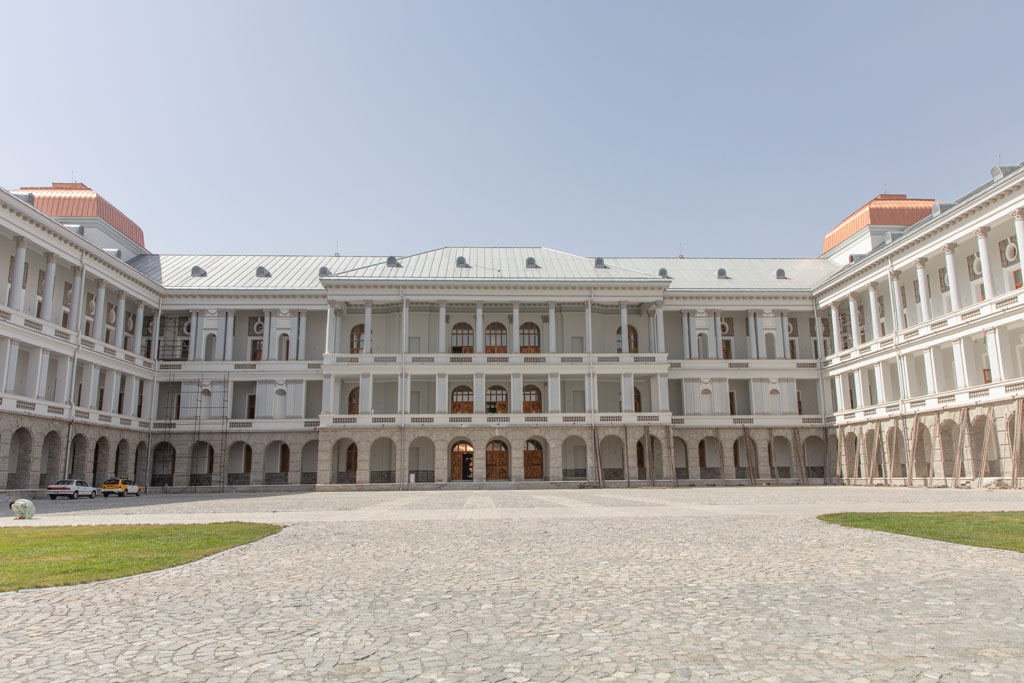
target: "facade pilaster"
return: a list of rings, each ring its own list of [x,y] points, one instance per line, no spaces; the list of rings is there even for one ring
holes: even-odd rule
[[[947,243],[943,248],[946,266],[947,280],[949,288],[951,311],[958,311],[961,307],[959,281],[956,270],[955,251],[957,245],[954,243]]]
[[[125,313],[126,307],[126,294],[123,290],[118,292],[116,306],[114,335],[111,343],[118,348],[124,348]]]
[[[868,285],[869,296],[869,300],[867,309],[870,320],[873,340],[877,340],[882,336],[881,329],[881,322],[879,318],[879,312],[877,302],[878,297],[877,292],[877,282],[873,281]]]
[[[921,301],[920,308],[921,318],[921,322],[929,322],[932,318],[932,311],[927,279],[925,269],[927,262],[927,258],[920,258],[915,261],[916,272],[919,294]]]
[[[24,291],[23,283],[25,278],[25,274],[27,247],[27,242],[25,238],[21,236],[14,236],[15,251],[13,267],[11,273],[11,282],[10,289],[8,293],[7,303],[8,307],[18,310],[22,310],[23,305]]]
[[[979,258],[981,263],[983,284],[985,292],[985,297],[989,299],[999,295],[995,283],[994,273],[992,268],[988,245],[988,235],[991,229],[987,226],[978,228],[975,232],[978,243]]]
[[[105,336],[106,318],[105,314],[106,282],[102,279],[97,280],[97,289],[95,297],[95,309],[93,314],[92,327],[92,337],[103,342]]]
[[[52,323],[52,309],[56,271],[56,255],[49,251],[46,255],[46,262],[42,298],[39,314],[39,318]]]

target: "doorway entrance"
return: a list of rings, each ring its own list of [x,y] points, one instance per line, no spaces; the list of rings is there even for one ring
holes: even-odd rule
[[[473,476],[474,452],[473,446],[469,443],[465,441],[460,441],[453,445],[450,454],[450,481],[473,481]]]

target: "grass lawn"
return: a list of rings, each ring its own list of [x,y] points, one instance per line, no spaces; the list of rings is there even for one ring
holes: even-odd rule
[[[820,515],[819,520],[844,526],[882,531],[967,545],[1024,552],[1024,512],[942,512],[938,513],[844,513]]]
[[[138,574],[187,563],[224,550],[260,539],[277,532],[281,527],[274,525],[230,522],[226,523],[179,525],[139,525],[9,528],[0,528],[0,592],[22,589],[77,584]]]

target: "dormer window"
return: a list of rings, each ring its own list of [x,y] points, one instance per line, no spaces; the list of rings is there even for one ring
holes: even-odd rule
[[[604,257],[597,257],[594,261],[594,268],[607,268]]]
[[[719,268],[717,271],[717,278],[720,279],[728,279],[728,277],[727,272],[725,268]]]
[[[255,276],[261,278],[267,278],[271,277],[271,273],[266,267],[262,266],[258,266],[256,270]]]
[[[201,267],[197,265],[192,267],[191,272],[191,277],[207,277],[207,272]]]
[[[659,277],[663,278],[670,279],[670,277],[667,268],[660,268],[658,272]]]
[[[461,268],[470,268],[469,264],[464,256],[459,256],[456,260],[456,267]]]
[[[327,266],[320,266],[318,274],[320,278],[328,277],[332,274],[330,270]]]
[[[787,279],[786,273],[784,269],[780,268],[778,270],[777,268],[775,275],[777,280],[778,279]]]
[[[392,268],[398,268],[402,267],[397,257],[393,256],[387,256],[386,266]]]
[[[540,268],[536,261],[534,257],[531,256],[526,258],[526,268]]]

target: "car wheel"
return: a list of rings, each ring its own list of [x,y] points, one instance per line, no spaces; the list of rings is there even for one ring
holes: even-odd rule
[[[138,497],[141,496],[141,488],[138,488],[135,495]]]
[[[57,496],[55,495],[51,495],[48,497],[52,500],[55,500]]]
[[[118,496],[120,497],[124,497],[125,496],[125,492],[122,490],[123,491],[118,492]]]
[[[90,498],[95,498],[97,494],[96,490],[93,490],[91,494],[90,493]]]
[[[71,499],[76,499],[79,497],[79,493],[78,491],[74,491],[70,496]]]

